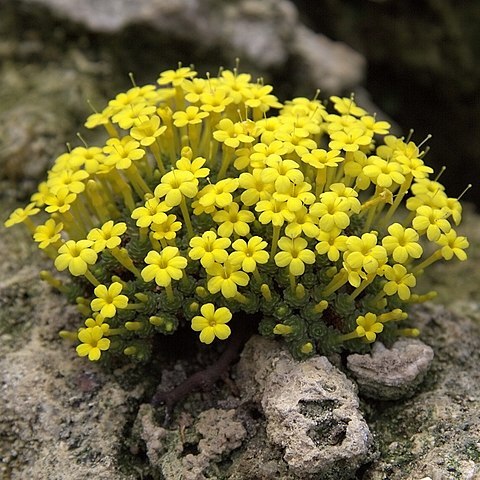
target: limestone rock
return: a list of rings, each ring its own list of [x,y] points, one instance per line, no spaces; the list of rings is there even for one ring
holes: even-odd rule
[[[416,389],[423,380],[428,371],[434,356],[433,349],[418,339],[405,339],[399,340],[389,349],[379,342],[375,343],[370,354],[363,355],[355,354],[347,356],[347,367],[353,375],[358,385],[361,394],[378,400],[396,400],[413,395]]]
[[[28,5],[39,5],[50,10],[55,17],[64,18],[79,24],[92,32],[119,35],[128,28],[140,25],[149,27],[158,33],[158,43],[172,45],[169,50],[178,48],[178,59],[212,65],[204,58],[212,56],[207,52],[215,52],[219,62],[231,62],[235,57],[239,57],[243,65],[256,70],[260,74],[281,72],[305,92],[320,88],[330,92],[340,93],[344,89],[351,89],[363,80],[365,72],[364,58],[346,45],[339,42],[333,42],[323,35],[318,35],[304,26],[299,20],[296,7],[290,0],[234,0],[226,2],[219,0],[138,0],[134,2],[127,0],[87,0],[80,2],[73,0],[21,0]],[[297,74],[290,69],[292,61],[296,66]],[[184,55],[187,44],[188,56]]]
[[[190,427],[186,438],[176,430],[169,430],[157,425],[153,419],[153,409],[148,405],[142,405],[137,418],[137,426],[138,434],[145,442],[149,459],[152,466],[159,470],[165,480],[205,480],[211,477],[207,473],[207,469],[215,469],[215,464],[227,457],[241,445],[247,433],[243,425],[236,417],[235,409],[209,409],[203,412],[194,420],[190,418],[185,424],[182,420],[183,430],[186,426]]]
[[[300,24],[296,30],[292,47],[293,57],[298,59],[299,67],[296,71],[291,72],[294,77],[302,75],[305,86],[315,89],[320,88],[330,93],[337,93],[343,90],[353,89],[362,82],[365,73],[366,63],[363,56],[341,42],[334,42],[323,35],[317,34]]]
[[[434,347],[435,356],[421,392],[407,400],[384,403],[380,409],[376,409],[369,423],[378,441],[380,456],[367,470],[362,478],[366,480],[380,480],[387,477],[391,480],[416,480],[425,476],[437,480],[449,479],[476,480],[480,474],[480,375],[478,369],[480,358],[480,321],[456,315],[440,305],[424,305],[415,309],[411,315],[422,332],[422,338]]]
[[[324,357],[315,357],[300,363],[291,358],[288,352],[271,341],[262,338],[254,337],[246,348],[239,366],[239,383],[247,393],[252,391],[252,384],[244,377],[254,373],[253,381],[261,394],[261,403],[266,419],[266,431],[268,439],[275,445],[284,450],[283,458],[287,463],[291,472],[303,479],[349,479],[363,463],[367,462],[371,457],[372,439],[369,429],[361,414],[355,385],[351,382]]]
[[[284,458],[294,473],[302,477],[346,479],[350,478],[355,472],[369,457],[372,438],[368,427],[360,412],[354,385],[349,382],[344,375],[331,365],[325,357],[316,357],[299,364],[286,357],[277,361],[274,369],[268,377],[262,402],[267,421],[267,435],[272,442],[285,448]]]

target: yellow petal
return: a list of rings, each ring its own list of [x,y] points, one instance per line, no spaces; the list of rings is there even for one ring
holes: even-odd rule
[[[224,340],[230,336],[231,332],[231,330],[229,326],[224,324],[219,324],[214,327],[213,327],[215,335],[219,338],[219,339]]]

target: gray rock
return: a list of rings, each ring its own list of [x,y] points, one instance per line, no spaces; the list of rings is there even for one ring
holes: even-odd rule
[[[18,197],[20,192],[25,195],[35,190],[38,181],[42,179],[55,158],[66,151],[65,141],[76,143],[74,132],[81,130],[82,125],[77,119],[87,117],[89,110],[87,99],[93,99],[98,96],[91,73],[78,71],[68,58],[64,58],[56,65],[26,65],[18,66],[6,61],[0,70],[0,167],[0,180],[6,179],[16,182]]]
[[[417,339],[404,338],[395,342],[391,348],[387,348],[380,342],[375,343],[370,354],[363,355],[355,354],[347,356],[347,368],[353,375],[358,385],[361,394],[371,398],[382,400],[396,400],[411,396],[424,379],[428,371],[434,356],[432,348],[421,341]]]
[[[227,2],[219,0],[138,0],[134,2],[127,0],[87,0],[80,2],[73,0],[21,0],[27,4],[37,4],[48,8],[54,16],[77,22],[93,32],[119,34],[127,27],[134,25],[147,25],[159,33],[159,39],[167,39],[171,42],[180,41],[190,43],[189,61],[198,62],[200,67],[206,51],[215,51],[221,58],[230,62],[236,57],[240,58],[243,64],[256,69],[260,73],[283,70],[301,86],[304,92],[318,88],[324,89],[328,92],[340,93],[343,89],[351,89],[363,80],[365,71],[363,57],[347,46],[331,40],[308,29],[299,21],[296,7],[289,0],[232,0]],[[298,64],[297,72],[285,71],[291,59]],[[185,58],[185,52],[179,52],[179,58]]]
[[[355,385],[350,381],[324,357],[315,357],[303,362],[298,362],[291,358],[290,354],[274,342],[262,338],[254,337],[248,343],[239,366],[239,377],[238,382],[249,396],[253,390],[252,379],[256,384],[261,396],[261,403],[266,419],[266,432],[269,440],[284,451],[283,459],[287,462],[290,471],[299,478],[332,479],[338,480],[351,478],[360,466],[371,459],[372,447],[372,438],[368,427],[361,414]],[[247,377],[250,372],[254,376],[249,381]]]
[[[149,405],[142,405],[139,412],[136,422],[137,435],[145,441],[147,452],[151,465],[160,471],[165,480],[205,480],[212,477],[206,472],[215,470],[215,465],[228,456],[241,445],[247,434],[242,422],[237,419],[235,410],[209,409],[203,412],[194,420],[185,416],[181,422],[180,430],[168,430],[157,425],[153,418],[153,408]],[[186,453],[184,445],[189,445],[190,448],[194,447],[195,453]],[[190,427],[186,435],[184,429]]]
[[[77,311],[39,279],[38,272],[48,264],[42,257],[22,226],[6,230],[0,225],[0,250],[5,253],[0,264],[0,401],[2,408],[0,418],[0,478],[14,480],[33,479],[84,480],[93,477],[103,480],[132,480],[137,477],[124,472],[121,465],[124,445],[123,434],[132,409],[142,392],[141,386],[128,390],[123,388],[109,375],[77,357],[73,345],[58,338],[58,331],[65,328],[73,330],[78,319]],[[0,211],[9,212],[15,206],[8,202],[1,202]],[[131,369],[123,369],[118,372],[119,378],[127,378]]]
[[[293,77],[313,90],[319,88],[331,94],[353,89],[361,83],[365,75],[366,63],[364,57],[342,42],[334,42],[323,35],[314,33],[303,25],[299,25],[296,29],[294,38],[291,48],[293,57],[298,60],[299,68],[292,72]],[[301,81],[298,77],[299,73],[304,77]]]
[[[435,349],[435,356],[421,392],[407,400],[391,402],[372,412],[369,423],[378,441],[380,456],[367,470],[362,478],[366,480],[415,480],[427,477],[436,480],[451,479],[474,480],[480,477],[480,375],[478,369],[480,358],[480,322],[478,317],[474,320],[464,316],[459,316],[439,305],[425,305],[415,309],[411,316],[422,331],[422,337]]]

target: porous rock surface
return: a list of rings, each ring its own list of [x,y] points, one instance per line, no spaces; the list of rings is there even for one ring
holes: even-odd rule
[[[350,381],[324,357],[317,356],[302,362],[294,361],[287,351],[282,349],[273,358],[268,354],[267,374],[264,382],[257,383],[257,387],[262,396],[261,403],[266,419],[266,432],[270,441],[284,450],[284,459],[293,473],[302,477],[319,479],[334,478],[339,480],[351,478],[360,466],[369,460],[372,452],[372,438],[368,427],[359,409],[359,404],[355,385]],[[254,349],[262,356],[263,352],[277,350],[274,343],[255,338],[249,342],[255,345],[246,348],[239,369],[243,369],[242,362],[247,365],[247,370],[256,364],[249,355]],[[240,378],[239,385],[248,384],[248,379]],[[260,360],[257,352],[256,361]]]
[[[151,406],[144,404],[140,408],[136,423],[137,434],[146,444],[148,457],[152,466],[167,480],[205,480],[212,477],[205,475],[207,471],[226,458],[241,445],[248,434],[241,421],[237,418],[235,409],[223,409],[219,408],[209,409],[200,413],[195,421],[194,430],[187,430],[187,436],[177,435],[177,430],[172,431],[158,425],[154,419],[154,412]],[[195,446],[194,453],[187,453],[185,445]],[[191,426],[192,418],[182,425],[185,433],[185,426]]]
[[[131,408],[131,402],[126,401],[127,396],[138,397],[139,390],[126,391],[93,366],[77,360],[70,344],[59,341],[58,331],[67,326],[76,313],[59,295],[55,295],[39,280],[38,271],[45,263],[32,248],[22,229],[5,231],[0,227],[0,247],[4,254],[0,268],[0,390],[1,415],[0,420],[0,479],[20,480],[28,478],[43,480],[52,479],[64,480],[96,478],[106,480],[133,480],[133,476],[122,474],[119,469],[122,432]]]
[[[408,400],[385,402],[370,406],[369,424],[376,437],[381,456],[364,473],[363,480],[416,480],[426,477],[436,480],[452,479],[477,480],[480,475],[480,374],[478,367],[480,360],[480,316],[473,318],[458,315],[440,305],[431,304],[416,308],[412,315],[422,332],[422,338],[434,347],[435,355],[430,370],[419,392]]]
[[[387,348],[380,342],[375,342],[370,355],[351,354],[347,358],[347,368],[353,374],[361,394],[374,399],[385,400],[396,400],[413,395],[419,385],[424,379],[428,371],[434,356],[433,349],[419,339],[404,338],[395,342],[391,348]]]

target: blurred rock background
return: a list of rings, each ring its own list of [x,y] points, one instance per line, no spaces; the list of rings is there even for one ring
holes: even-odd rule
[[[0,419],[0,478],[11,479],[172,479],[227,478],[231,480],[353,478],[366,480],[475,479],[480,473],[479,416],[480,304],[478,300],[480,236],[478,218],[469,207],[461,233],[469,235],[471,245],[469,262],[436,266],[423,281],[423,290],[437,288],[442,306],[429,306],[416,312],[424,340],[436,354],[420,392],[411,398],[391,401],[357,393],[356,386],[338,371],[343,399],[326,394],[324,405],[312,405],[300,390],[291,410],[306,424],[318,426],[312,434],[317,451],[336,450],[337,465],[320,464],[321,455],[311,464],[296,454],[288,439],[270,443],[268,431],[282,431],[295,417],[275,421],[266,417],[278,416],[263,388],[277,378],[271,366],[280,358],[286,369],[296,370],[291,360],[273,346],[266,358],[263,339],[253,340],[235,374],[248,389],[237,394],[221,383],[215,392],[194,394],[182,407],[185,411],[172,429],[164,429],[148,403],[159,378],[166,389],[200,367],[170,354],[179,348],[173,344],[149,373],[134,365],[109,373],[78,359],[72,347],[58,340],[57,331],[75,324],[75,310],[66,306],[63,299],[37,280],[38,271],[47,265],[22,229],[0,229],[0,372],[2,412]],[[324,96],[354,92],[361,105],[391,119],[400,133],[414,127],[416,142],[433,133],[427,163],[449,166],[442,179],[453,197],[469,183],[475,184],[465,199],[477,202],[480,167],[480,65],[480,3],[448,0],[321,0],[0,0],[0,210],[2,222],[13,208],[25,202],[55,157],[66,150],[65,143],[80,144],[76,131],[93,144],[96,138],[81,127],[90,110],[87,99],[100,110],[108,99],[131,84],[127,74],[132,71],[138,84],[155,81],[160,71],[175,67],[179,61],[215,73],[220,65],[231,68],[239,56],[242,68],[272,83],[281,99],[299,95],[312,96],[319,87]],[[347,414],[358,419],[356,431],[344,431],[345,422],[334,422],[335,415],[348,407]],[[288,410],[293,397],[284,386],[275,385]],[[356,444],[356,450],[335,449],[343,435]],[[311,372],[297,381],[312,390],[316,378]],[[197,357],[208,365],[215,352],[202,350]],[[247,370],[258,361],[266,376],[259,382],[257,371]],[[329,363],[320,374],[329,377]]]

